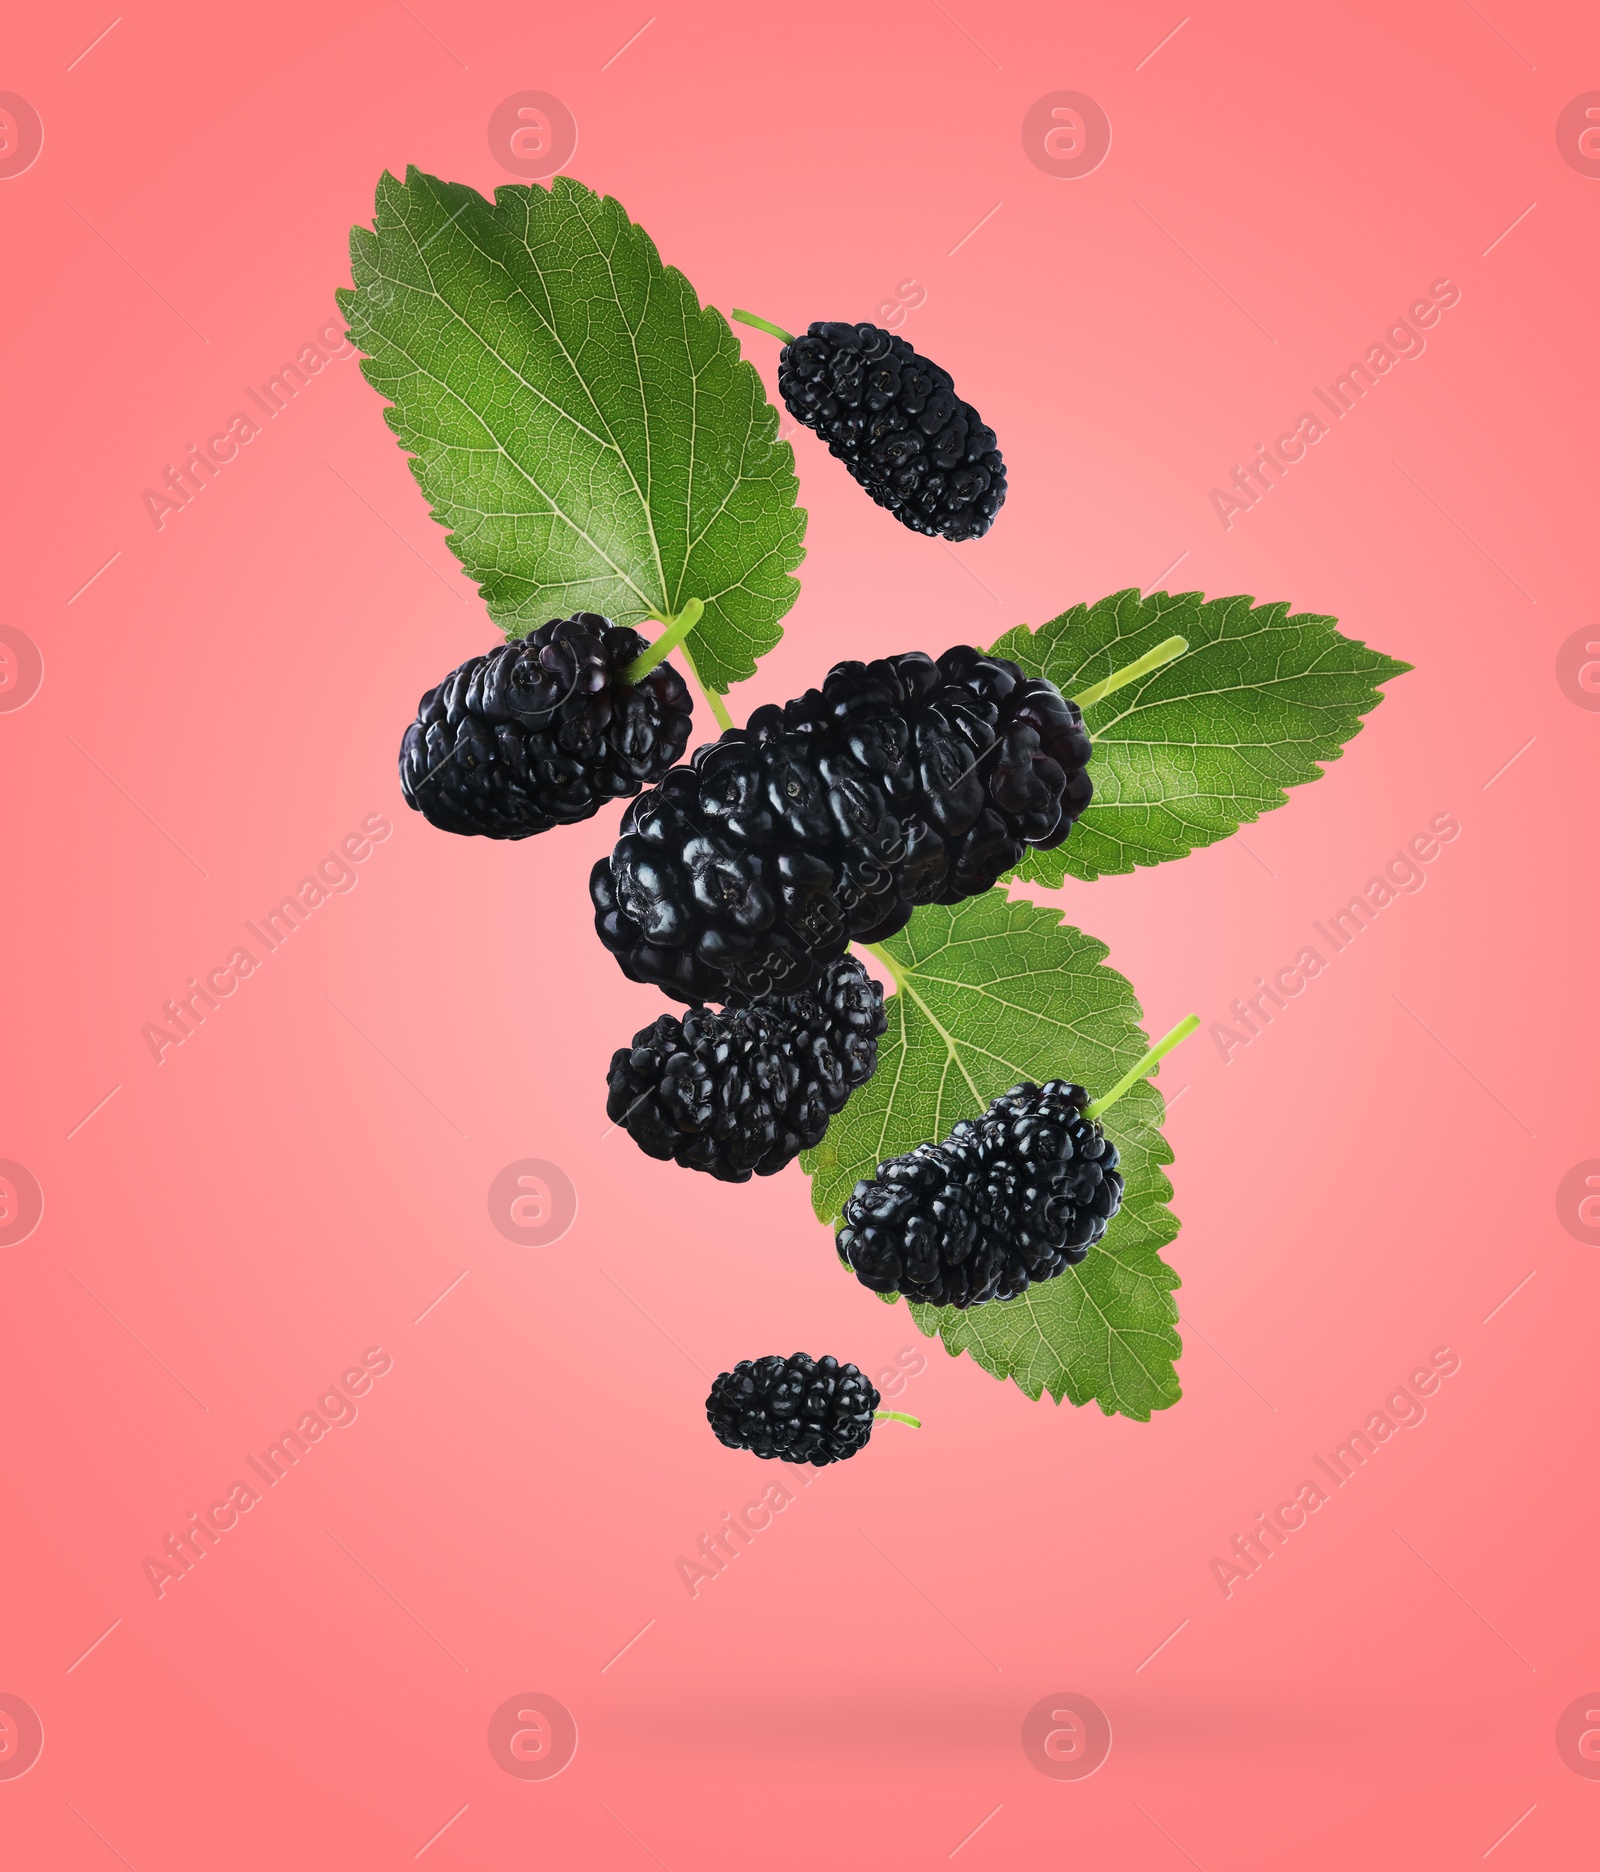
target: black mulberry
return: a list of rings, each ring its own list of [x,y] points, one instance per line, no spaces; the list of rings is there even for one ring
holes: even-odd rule
[[[416,719],[405,731],[400,754],[401,787],[407,803],[444,831],[514,840],[590,817],[610,798],[631,796],[658,780],[681,758],[690,737],[692,702],[681,676],[664,660],[632,687],[619,681],[620,672],[648,647],[637,632],[581,612],[468,660],[422,697]]]
[[[853,1363],[841,1365],[831,1356],[816,1360],[801,1352],[787,1359],[774,1355],[740,1363],[716,1378],[707,1401],[707,1418],[720,1441],[730,1448],[751,1450],[758,1457],[821,1467],[853,1456],[870,1438],[881,1395]]]
[[[862,1283],[877,1292],[902,1294],[907,1300],[960,1308],[1010,1298],[1082,1261],[1120,1207],[1123,1189],[1116,1148],[1083,1112],[1090,1099],[1081,1086],[1053,1081],[1018,1086],[994,1101],[982,1117],[958,1122],[948,1137],[881,1164],[875,1176],[858,1182],[845,1207],[837,1250]]]
[[[694,1008],[681,1019],[665,1014],[612,1056],[607,1113],[649,1155],[735,1182],[775,1173],[822,1139],[830,1119],[877,1067],[877,1040],[885,1029],[882,988],[852,956],[831,963],[815,993],[788,996],[758,1008],[717,1013]]]
[[[616,848],[590,874],[598,934],[631,979],[656,984],[679,1001],[742,1004],[807,989],[851,941],[879,942],[903,927],[918,904],[952,904],[982,893],[1020,862],[1027,849],[1058,846],[1091,799],[1090,740],[1077,707],[1046,680],[1026,677],[1014,662],[959,645],[935,661],[923,653],[836,664],[821,686],[782,706],[768,705],[696,752],[627,808]]]
[[[868,494],[912,530],[953,541],[979,538],[988,531],[1006,496],[1006,470],[993,433],[970,405],[957,396],[950,374],[918,354],[907,341],[875,325],[818,321],[783,347],[777,385],[791,415],[820,434]]]

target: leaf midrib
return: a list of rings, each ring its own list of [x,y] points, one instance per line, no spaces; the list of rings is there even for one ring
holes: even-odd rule
[[[429,282],[432,297],[496,362],[514,382],[578,433],[614,455],[627,477],[643,519],[660,590],[659,600],[653,600],[536,479],[531,471],[510,450],[486,415],[472,407],[453,387],[434,376],[399,343],[395,347],[422,376],[435,383],[493,438],[498,453],[639,599],[645,609],[671,609],[660,544],[650,500],[581,367],[552,318],[547,317],[501,258],[484,245],[472,214],[462,220],[463,235],[484,263],[502,276],[508,293],[521,305],[556,348],[576,383],[582,386],[603,434],[588,426],[578,415],[527,379],[490,338],[449,301],[439,289],[409,221],[402,221]],[[628,335],[643,417],[647,463],[653,457],[652,412],[645,389],[635,330],[617,288],[611,257],[600,245],[588,214],[580,212],[577,217],[595,257],[605,266],[619,318]],[[517,239],[532,272],[552,305],[557,297],[525,230]],[[653,281],[647,276],[645,311]],[[436,193],[432,199],[436,208],[444,205]]]
[[[425,366],[404,343],[386,332],[383,339],[399,357],[404,358],[418,378],[430,383],[468,415],[490,437],[500,458],[542,499],[551,514],[567,526],[648,610],[652,602],[636,582],[512,453],[488,417],[470,403],[454,386]],[[460,325],[497,360],[508,375],[599,447],[612,449],[626,463],[615,443],[590,431],[561,405],[531,384],[500,353],[434,286],[430,294],[449,319]],[[432,441],[407,420],[407,427],[420,443]],[[462,511],[476,512],[482,520],[492,516],[462,505]]]

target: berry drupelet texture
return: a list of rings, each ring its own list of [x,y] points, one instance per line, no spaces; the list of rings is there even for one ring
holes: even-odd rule
[[[982,1118],[959,1121],[947,1138],[881,1164],[875,1176],[859,1182],[846,1204],[837,1243],[840,1256],[868,1288],[934,1305],[962,1308],[1010,1298],[1082,1261],[1120,1207],[1123,1187],[1117,1150],[1083,1111],[1090,1096],[1077,1084],[1022,1084],[994,1101]]]
[[[424,695],[400,746],[400,782],[407,803],[444,831],[514,840],[588,818],[611,798],[632,796],[661,778],[682,757],[690,736],[692,702],[681,676],[663,661],[634,686],[623,684],[620,674],[647,646],[639,634],[594,614],[578,613],[468,660]]]
[[[778,388],[791,415],[820,434],[870,496],[912,530],[955,542],[986,534],[1006,496],[1006,470],[993,432],[956,392],[950,374],[921,356],[903,339],[875,325],[819,321],[785,346],[779,361]]]
[[[590,874],[598,934],[628,975],[686,1002],[748,1003],[807,989],[851,941],[879,942],[905,926],[917,904],[954,904],[986,891],[1032,848],[1058,846],[1091,799],[1090,740],[1076,705],[1008,660],[958,645],[935,661],[921,652],[833,666],[821,686],[780,707],[770,704],[705,746],[627,808],[618,845]]]
[[[720,1441],[730,1448],[751,1450],[758,1457],[821,1467],[853,1456],[870,1438],[880,1394],[854,1364],[841,1364],[830,1355],[817,1360],[798,1352],[787,1359],[774,1355],[740,1363],[717,1377],[707,1400],[707,1418]]]
[[[664,1014],[611,1058],[607,1115],[627,1130],[644,1153],[733,1182],[775,1173],[822,1139],[830,1119],[877,1067],[877,1041],[885,1029],[882,988],[852,956],[831,963],[814,993],[789,996],[755,1009],[691,1010],[682,1019]]]

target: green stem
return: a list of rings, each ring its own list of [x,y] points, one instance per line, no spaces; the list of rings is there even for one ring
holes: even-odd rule
[[[720,694],[708,687],[700,676],[688,645],[685,640],[679,646],[684,661],[688,666],[692,677],[705,700],[720,730],[727,731],[733,727],[732,719]]]
[[[1197,1029],[1200,1023],[1199,1016],[1192,1013],[1181,1021],[1159,1041],[1103,1096],[1084,1107],[1083,1115],[1091,1120],[1098,1119],[1130,1089],[1149,1075],[1160,1060]]]
[[[705,606],[699,598],[691,598],[677,615],[651,614],[652,618],[664,626],[662,633],[653,643],[622,671],[621,680],[628,685],[637,684],[675,650],[680,652],[693,680],[722,731],[732,728],[732,719],[720,695],[705,684],[699,673],[686,639],[703,617]]]
[[[1187,640],[1175,634],[1132,663],[1117,671],[1099,683],[1092,685],[1073,698],[1080,711],[1084,711],[1114,692],[1148,674],[1185,653],[1189,647]]]
[[[757,315],[735,307],[732,312],[733,319],[764,331],[782,341],[786,346],[794,342],[794,335],[775,324]]]
[[[621,672],[621,681],[627,686],[637,685],[675,648],[679,646],[699,621],[704,611],[703,601],[693,597],[676,617],[655,618],[666,627],[658,638],[638,657]]]
[[[922,1428],[920,1420],[903,1413],[886,1410],[876,1410],[873,1417],[898,1422],[916,1428]]]
[[[851,946],[859,951],[865,951],[873,956],[890,975],[898,989],[903,988],[903,983],[899,969],[885,948],[880,944],[855,942]]]

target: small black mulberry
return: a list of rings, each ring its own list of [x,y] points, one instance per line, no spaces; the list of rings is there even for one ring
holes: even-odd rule
[[[1055,1081],[1017,1086],[994,1101],[982,1117],[958,1121],[949,1137],[883,1163],[847,1200],[837,1244],[841,1258],[868,1288],[937,1306],[967,1307],[1012,1297],[1082,1261],[1120,1207],[1123,1189],[1116,1148],[1083,1110],[1090,1098],[1082,1086]]]
[[[729,1448],[748,1449],[759,1457],[820,1467],[852,1457],[870,1438],[881,1395],[853,1363],[841,1365],[830,1355],[817,1360],[798,1352],[787,1359],[774,1355],[743,1362],[716,1377],[707,1401],[707,1417],[718,1439]]]
[[[789,996],[757,1008],[717,1012],[693,1008],[681,1018],[664,1014],[612,1056],[607,1113],[648,1154],[734,1183],[777,1172],[823,1138],[830,1119],[877,1067],[877,1041],[885,1029],[882,987],[850,956],[830,964],[815,992]]]
[[[619,673],[648,647],[638,633],[595,614],[578,613],[468,660],[423,696],[402,741],[399,773],[407,803],[445,831],[514,840],[591,817],[610,798],[631,796],[658,780],[681,758],[690,738],[692,703],[685,683],[668,662],[660,662],[636,685],[622,684]]]
[[[790,414],[825,438],[830,450],[875,501],[912,530],[957,542],[987,533],[1006,496],[1006,469],[994,436],[973,407],[956,394],[950,373],[919,355],[907,341],[875,325],[819,321],[783,347],[777,385]]]

